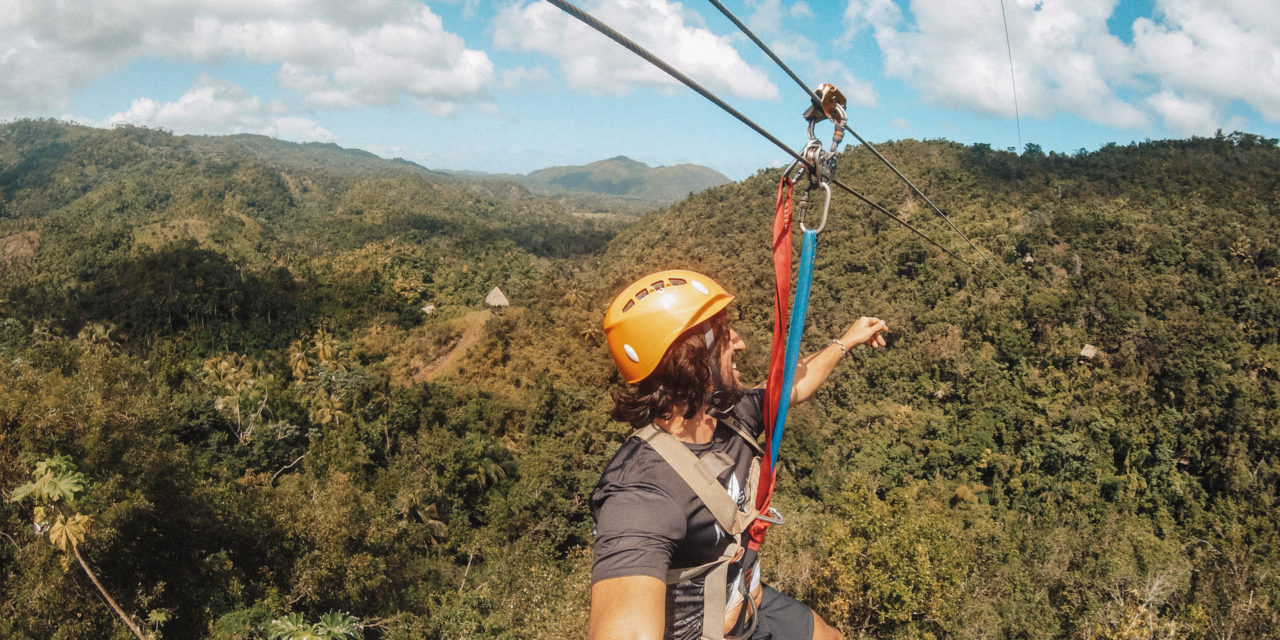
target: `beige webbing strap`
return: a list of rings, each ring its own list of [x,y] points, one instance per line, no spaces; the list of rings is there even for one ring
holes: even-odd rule
[[[685,445],[665,431],[652,425],[637,430],[633,435],[640,438],[654,448],[668,464],[694,492],[724,530],[730,535],[735,535],[741,532],[745,526],[738,517],[738,506],[718,481]]]
[[[694,455],[685,445],[665,431],[653,425],[649,425],[631,434],[649,444],[695,493],[727,534],[736,538],[760,514],[754,507],[755,491],[760,471],[759,459],[753,459],[748,477],[747,498],[748,511],[741,511],[717,479],[720,473],[732,466],[733,462],[723,452],[713,451],[701,458]],[[723,640],[728,594],[728,568],[743,548],[738,542],[730,542],[717,560],[697,566],[668,571],[666,584],[675,584],[705,575],[703,582],[703,622],[700,640]],[[745,439],[746,435],[734,428]]]
[[[706,575],[703,582],[703,614],[701,640],[723,640],[727,606],[728,582],[728,568],[742,548],[738,543],[730,543],[720,557],[711,562],[693,567],[669,570],[665,582],[672,585]]]
[[[698,463],[706,473],[710,477],[718,479],[722,473],[735,465],[735,461],[723,451],[717,450],[712,450],[707,452],[698,458]]]
[[[703,584],[703,600],[704,604],[701,640],[723,640],[727,603],[727,580],[728,568],[741,547],[734,542],[728,546],[715,565],[707,574]]]

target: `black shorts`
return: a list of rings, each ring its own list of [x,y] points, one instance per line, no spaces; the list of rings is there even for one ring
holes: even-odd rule
[[[751,640],[811,640],[814,632],[814,622],[812,610],[802,603],[764,584],[760,608],[757,614],[758,623],[754,632],[751,636]]]

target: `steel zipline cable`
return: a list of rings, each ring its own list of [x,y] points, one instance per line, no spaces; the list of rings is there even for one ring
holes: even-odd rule
[[[571,3],[563,0],[546,0],[551,4],[603,34],[668,74],[722,109],[774,144],[788,153],[803,165],[809,166],[808,162],[784,143],[693,80],[686,76],[639,45]]]
[[[725,111],[794,158],[798,163],[816,175],[816,168],[807,160],[784,143],[693,80],[628,38],[566,0],[545,0],[549,3],[594,29],[666,73]],[[831,183],[897,222],[931,244],[976,272],[974,266],[952,251],[931,238],[901,218],[874,201],[832,177]]]
[[[807,94],[818,109],[822,108],[820,96],[796,74],[759,38],[719,0],[707,0],[716,8],[753,42],[789,76]],[[995,270],[996,266],[984,251],[975,245],[971,239],[965,234],[905,175],[890,161],[881,154],[876,147],[862,137],[846,123],[843,128],[857,139],[930,206],[958,234]]]

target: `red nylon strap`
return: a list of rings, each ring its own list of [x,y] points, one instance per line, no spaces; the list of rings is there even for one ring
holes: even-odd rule
[[[756,497],[756,507],[767,516],[773,490],[775,475],[767,452],[778,443],[767,442],[772,431],[782,390],[782,385],[786,337],[792,256],[791,228],[792,222],[792,193],[794,185],[788,176],[784,175],[780,181],[776,200],[772,242],[772,249],[775,278],[774,305],[775,317],[764,407],[764,428],[766,436],[765,450]],[[758,519],[753,521],[748,530],[749,541],[747,547],[758,552],[770,522]]]

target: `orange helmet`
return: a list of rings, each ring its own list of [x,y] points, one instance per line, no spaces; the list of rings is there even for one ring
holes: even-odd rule
[[[723,310],[734,298],[708,276],[685,270],[669,270],[652,274],[630,284],[612,301],[605,315],[603,326],[610,354],[628,383],[637,383],[652,373],[670,346],[680,335]]]

